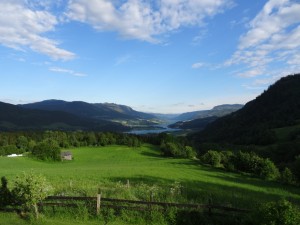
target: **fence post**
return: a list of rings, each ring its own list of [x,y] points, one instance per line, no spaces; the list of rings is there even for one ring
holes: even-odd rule
[[[98,192],[97,197],[96,212],[98,216],[100,214],[101,200],[101,193],[99,193]]]
[[[126,183],[127,188],[130,188],[130,183],[128,178],[127,181],[127,185]]]

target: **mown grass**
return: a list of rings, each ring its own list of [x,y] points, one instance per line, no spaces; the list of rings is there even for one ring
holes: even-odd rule
[[[222,170],[208,167],[200,165],[197,160],[166,158],[161,157],[159,150],[155,147],[150,145],[145,145],[139,148],[131,148],[122,146],[90,147],[71,149],[75,160],[68,162],[44,162],[29,158],[22,157],[14,158],[0,157],[0,166],[1,164],[0,176],[7,176],[10,187],[15,176],[23,172],[28,172],[32,170],[37,173],[43,174],[55,189],[56,194],[65,194],[94,196],[100,188],[104,197],[143,199],[150,199],[150,192],[143,190],[148,188],[158,192],[152,200],[162,201],[197,202],[195,203],[205,204],[211,201],[216,204],[226,205],[236,207],[253,209],[260,203],[285,198],[299,205],[300,205],[300,190],[295,187],[282,185],[278,183],[266,181],[246,175],[226,172]],[[172,198],[171,193],[171,189],[180,182],[180,194]],[[130,187],[126,186],[129,179]],[[3,218],[0,215],[0,222]]]

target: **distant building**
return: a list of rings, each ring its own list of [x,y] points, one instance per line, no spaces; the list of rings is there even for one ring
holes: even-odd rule
[[[72,153],[69,151],[64,151],[66,152],[62,152],[61,155],[61,159],[64,160],[72,160]]]

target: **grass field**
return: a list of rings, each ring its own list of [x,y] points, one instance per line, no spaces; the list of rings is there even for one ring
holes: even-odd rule
[[[10,186],[15,176],[25,171],[33,171],[37,173],[43,174],[55,189],[56,194],[62,193],[74,195],[85,195],[92,196],[96,194],[98,189],[100,188],[104,197],[140,199],[148,199],[150,193],[143,189],[147,188],[157,191],[158,195],[154,196],[154,200],[161,201],[161,200],[170,201],[206,203],[210,200],[217,204],[228,205],[235,207],[246,208],[254,208],[259,203],[285,198],[299,205],[300,205],[300,189],[290,186],[285,186],[275,182],[270,182],[244,175],[226,172],[220,169],[216,169],[200,165],[197,160],[165,158],[161,157],[159,151],[155,146],[145,145],[142,147],[133,149],[128,147],[121,146],[95,147],[91,147],[71,149],[75,160],[68,162],[59,162],[55,163],[38,161],[30,158],[22,157],[14,158],[0,157],[0,166],[1,164],[0,176],[7,176]],[[170,190],[176,186],[180,186],[180,197],[172,198]],[[126,187],[127,179],[130,183],[130,188]]]

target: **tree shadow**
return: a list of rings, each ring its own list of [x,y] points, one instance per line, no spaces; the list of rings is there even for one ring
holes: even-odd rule
[[[142,183],[146,184],[150,186],[156,185],[163,188],[170,188],[175,181],[180,182],[181,188],[181,195],[186,201],[191,203],[206,204],[211,203],[219,205],[249,209],[254,209],[261,203],[272,201],[276,201],[283,198],[282,194],[274,192],[267,192],[263,190],[256,189],[255,187],[272,188],[280,189],[281,186],[276,184],[266,182],[266,183],[255,180],[247,180],[243,181],[243,178],[239,178],[211,176],[220,180],[214,182],[210,181],[189,180],[185,179],[179,180],[169,179],[152,176],[141,176],[130,177],[130,183],[133,187]],[[292,190],[294,191],[287,191],[292,194],[287,199],[299,205],[300,205],[299,193],[300,191]],[[109,180],[115,182],[122,182],[125,184],[127,178],[121,177],[115,177]],[[238,182],[242,184],[251,185],[247,187],[237,186],[233,184]]]

